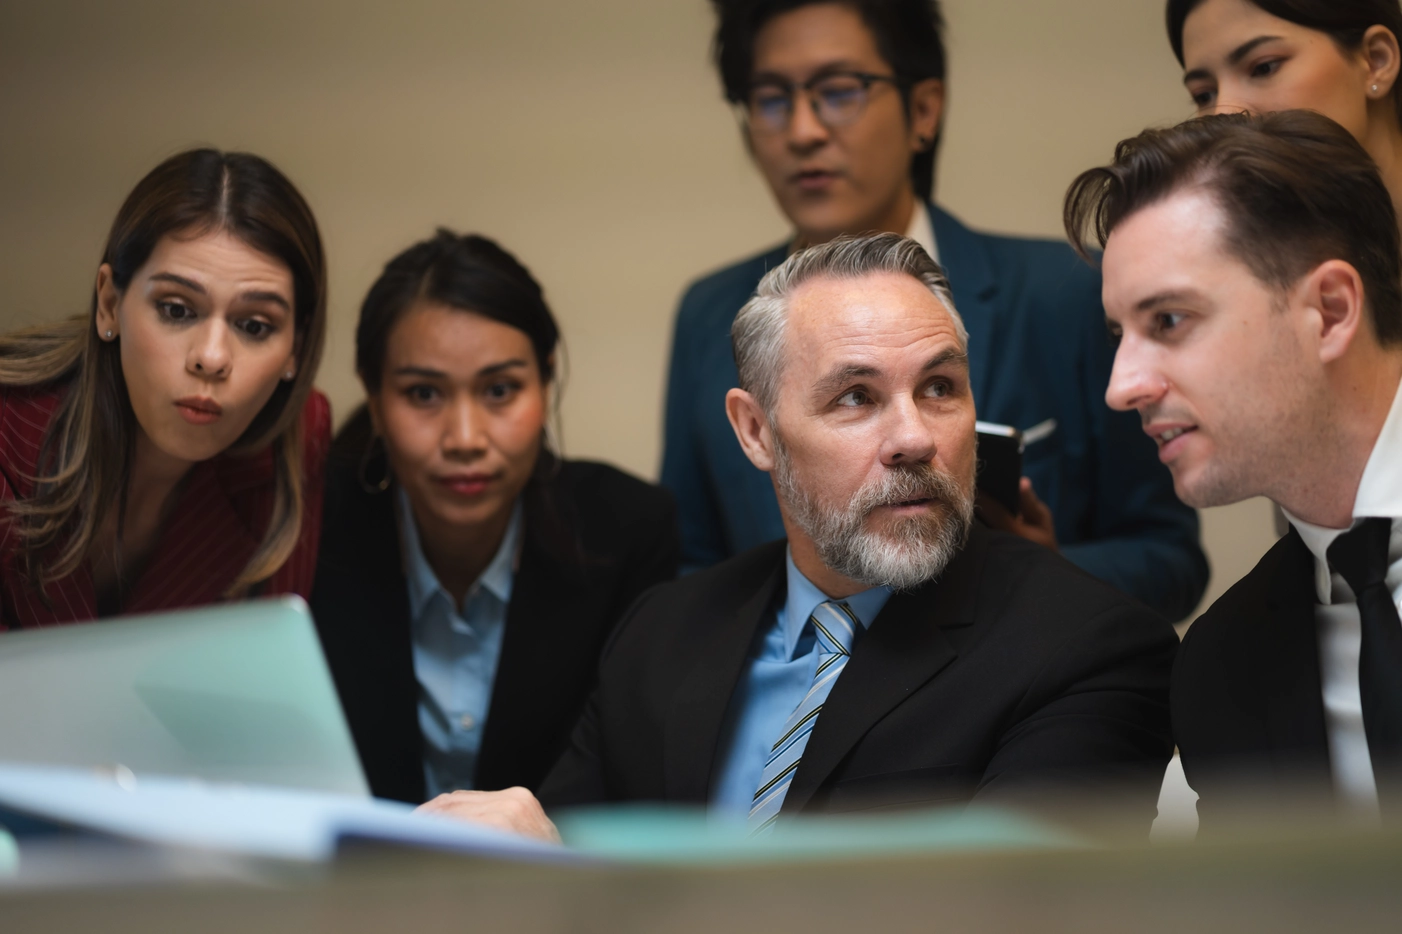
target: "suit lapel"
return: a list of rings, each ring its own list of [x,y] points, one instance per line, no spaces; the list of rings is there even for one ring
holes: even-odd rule
[[[497,761],[522,757],[507,755],[513,747],[538,740],[549,725],[560,687],[578,667],[580,658],[596,651],[592,646],[593,630],[573,624],[573,614],[584,585],[581,572],[558,562],[533,541],[528,524],[519,567],[513,580],[501,652],[495,676],[474,784],[485,789],[499,787],[494,775]]]
[[[418,721],[418,684],[413,661],[412,632],[393,493],[368,494],[356,488],[343,503],[345,512],[328,523],[318,586],[335,590],[315,596],[331,605],[331,611],[317,623],[367,771],[377,794],[417,803],[425,794],[421,732]]]
[[[990,354],[995,334],[996,298],[998,285],[991,257],[978,236],[932,203],[927,203],[941,264],[949,280],[955,305],[969,333],[970,370],[975,399],[981,399],[990,396]]]
[[[721,733],[732,696],[743,672],[757,631],[769,618],[784,579],[785,542],[772,545],[772,570],[734,612],[717,620],[716,629],[697,655],[669,710],[664,730],[664,788],[667,801],[701,803],[707,802]]]
[[[197,464],[189,476],[189,484],[176,505],[167,528],[162,531],[156,552],[123,609],[124,613],[145,613],[172,607],[203,605],[220,601],[238,573],[244,568],[259,544],[259,540],[235,508],[219,470],[220,462],[216,460]]]
[[[788,814],[801,810],[844,758],[873,725],[958,657],[943,629],[971,625],[976,619],[978,582],[982,575],[987,544],[985,531],[976,522],[968,544],[937,581],[914,592],[894,595],[856,644],[851,658],[824,704],[782,808]]]
[[[1327,732],[1323,707],[1317,625],[1314,558],[1293,527],[1283,544],[1272,575],[1268,599],[1269,611],[1263,621],[1270,629],[1253,643],[1260,652],[1257,695],[1265,706],[1264,719],[1271,749],[1283,754],[1280,767],[1296,771],[1303,765],[1307,770],[1330,774]]]

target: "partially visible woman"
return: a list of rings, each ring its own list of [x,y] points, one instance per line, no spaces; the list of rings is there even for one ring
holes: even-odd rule
[[[0,337],[0,629],[69,623],[117,614],[185,607],[256,594],[310,593],[320,529],[323,463],[330,440],[329,403],[311,388],[324,339],[326,276],[321,239],[309,206],[286,177],[258,156],[201,149],[174,155],[145,176],[126,199],[113,223],[97,274],[89,314]]]
[[[538,284],[517,260],[488,239],[443,231],[392,259],[363,302],[357,333],[356,364],[368,401],[336,436],[328,468],[328,504],[311,607],[373,793],[414,803],[454,789],[536,788],[567,743],[594,678],[598,656],[616,621],[645,589],[675,576],[679,549],[674,506],[666,492],[604,464],[563,460],[549,448],[546,430],[557,366],[558,329]]]
[[[1399,0],[1168,0],[1166,15],[1170,42],[1185,71],[1184,82],[1200,114],[1243,111],[1262,113],[1292,109],[1311,109],[1333,119],[1355,136],[1377,163],[1400,216],[1402,207],[1402,96],[1397,93],[1402,12]]]

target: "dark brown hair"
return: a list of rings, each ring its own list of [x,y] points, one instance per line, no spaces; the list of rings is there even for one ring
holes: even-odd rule
[[[1274,17],[1329,35],[1342,51],[1352,54],[1360,50],[1366,30],[1376,25],[1386,27],[1402,42],[1402,4],[1397,0],[1248,0],[1253,4]],[[1171,46],[1181,66],[1185,66],[1183,43],[1184,26],[1189,14],[1207,0],[1168,0],[1166,7],[1166,24]],[[1402,123],[1402,96],[1395,89],[1391,95]]]
[[[370,392],[379,391],[389,334],[403,316],[419,301],[429,301],[480,314],[524,332],[531,342],[543,381],[550,382],[554,376],[553,359],[559,338],[559,328],[544,299],[543,290],[527,269],[513,256],[487,237],[473,234],[461,235],[440,227],[434,237],[412,245],[391,260],[369,290],[361,308],[356,335],[356,370]]]
[[[271,164],[255,155],[196,148],[171,157],[147,174],[126,198],[114,221],[100,262],[111,266],[115,287],[124,291],[164,236],[191,237],[224,230],[251,247],[285,263],[293,277],[297,368],[293,381],[280,381],[269,401],[227,453],[246,454],[272,448],[276,481],[274,504],[263,541],[230,590],[231,595],[271,576],[287,560],[299,538],[303,503],[301,413],[312,388],[323,347],[326,322],[326,272],[321,239],[311,209],[291,182]],[[118,343],[99,340],[94,323],[98,299],[95,290],[87,315],[0,337],[0,385],[29,386],[64,383],[68,387],[45,435],[34,496],[8,505],[21,537],[24,563],[32,580],[40,585],[69,575],[87,558],[95,534],[112,508],[124,509],[137,424],[122,369]]]
[[[754,39],[763,26],[778,15],[815,3],[838,3],[856,10],[872,33],[881,56],[891,68],[908,111],[912,86],[922,80],[946,78],[946,54],[943,38],[944,23],[938,0],[712,0],[718,19],[712,52],[727,101],[738,105],[748,99],[753,71]],[[924,200],[933,196],[935,160],[939,144],[939,130],[930,147],[912,155],[910,174],[916,194]]]
[[[1103,248],[1114,228],[1132,214],[1188,186],[1200,187],[1216,201],[1225,217],[1224,246],[1265,284],[1283,291],[1326,260],[1341,259],[1355,266],[1363,283],[1369,316],[1380,344],[1402,344],[1402,254],[1395,210],[1375,164],[1353,136],[1329,119],[1312,112],[1297,110],[1259,116],[1240,114],[1206,116],[1166,129],[1150,129],[1117,145],[1113,164],[1083,172],[1071,185],[1064,206],[1065,230],[1080,255],[1092,259],[1085,240],[1089,234]]]

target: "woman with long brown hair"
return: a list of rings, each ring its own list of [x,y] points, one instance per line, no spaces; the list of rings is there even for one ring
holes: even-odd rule
[[[323,464],[330,434],[329,404],[312,386],[325,335],[326,273],[318,227],[305,200],[279,170],[255,155],[199,149],[172,156],[141,180],[117,213],[101,261],[88,314],[0,337],[0,629],[76,622],[110,615],[182,607],[262,593],[310,593],[320,527]]]

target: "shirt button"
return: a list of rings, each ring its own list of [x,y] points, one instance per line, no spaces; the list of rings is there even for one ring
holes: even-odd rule
[[[476,722],[473,716],[469,714],[463,714],[460,720],[460,725],[463,730],[471,730],[475,727]]]

